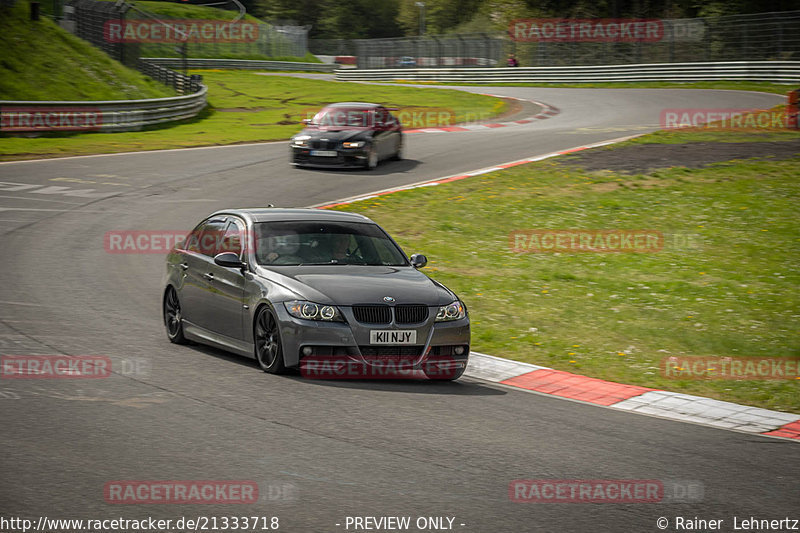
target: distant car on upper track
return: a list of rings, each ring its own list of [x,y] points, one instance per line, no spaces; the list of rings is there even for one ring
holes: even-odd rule
[[[402,159],[404,144],[404,136],[400,121],[390,113],[391,109],[378,104],[358,102],[343,102],[326,106],[311,119],[306,121],[307,127],[293,137],[290,142],[290,164],[302,167],[333,168],[375,168],[381,160],[392,158],[397,160]]]

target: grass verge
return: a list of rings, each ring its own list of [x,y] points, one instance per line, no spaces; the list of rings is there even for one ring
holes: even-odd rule
[[[0,137],[0,160],[7,160],[176,148],[285,140],[302,128],[301,120],[311,111],[336,101],[367,101],[402,107],[441,109],[453,109],[456,121],[462,121],[467,117],[497,115],[505,110],[505,101],[496,98],[453,90],[384,86],[334,82],[285,76],[263,76],[251,71],[196,71],[204,76],[204,83],[208,84],[210,108],[200,117],[184,123],[161,128],[135,132],[63,134],[39,138]]]
[[[113,60],[103,52],[60,28],[48,18],[43,17],[38,21],[30,21],[28,15],[28,2],[21,1],[12,7],[0,7],[0,100],[114,100],[164,97],[176,95],[171,89]]]
[[[698,395],[800,414],[800,381],[675,380],[662,375],[661,360],[670,356],[800,357],[800,297],[800,240],[796,226],[800,216],[800,160],[743,160],[722,162],[698,169],[675,167],[645,171],[632,175],[603,170],[585,171],[577,157],[542,161],[442,185],[400,192],[338,208],[364,214],[382,224],[407,251],[428,253],[430,261],[425,271],[457,292],[469,306],[473,325],[473,350],[613,381]],[[657,253],[514,253],[508,238],[513,229],[582,229],[654,229],[667,235],[664,249]],[[728,133],[729,140],[747,141],[749,134]],[[661,134],[641,138],[638,143],[658,143]],[[426,213],[420,217],[408,217],[409,212]]]

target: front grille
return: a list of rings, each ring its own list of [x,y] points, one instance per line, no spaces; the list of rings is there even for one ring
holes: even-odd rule
[[[424,322],[428,317],[429,310],[427,306],[419,305],[399,305],[395,307],[395,321],[399,324],[412,324]]]
[[[391,322],[391,309],[389,306],[381,305],[360,305],[352,307],[353,313],[357,321],[369,324],[387,324]]]
[[[376,356],[417,357],[421,354],[423,347],[419,346],[359,346],[360,349],[363,356],[368,356],[372,357]]]
[[[310,140],[310,148],[315,149],[328,150],[332,150],[336,149],[337,145],[337,141],[332,141]]]

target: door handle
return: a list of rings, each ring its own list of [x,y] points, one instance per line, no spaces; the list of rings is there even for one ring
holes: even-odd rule
[[[202,276],[206,279],[210,281],[214,281],[214,277],[213,273],[206,273]]]

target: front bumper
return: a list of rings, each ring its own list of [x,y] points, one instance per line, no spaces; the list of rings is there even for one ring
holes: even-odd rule
[[[290,163],[294,165],[319,168],[361,168],[365,166],[368,155],[368,151],[363,149],[340,149],[330,150],[338,152],[336,156],[311,156],[312,149],[308,148],[302,148],[290,146]]]
[[[448,370],[465,368],[469,357],[470,333],[469,318],[448,322],[435,322],[435,312],[431,312],[425,322],[417,324],[401,324],[371,325],[358,322],[348,307],[339,307],[347,322],[323,322],[298,319],[290,315],[282,304],[277,304],[275,308],[281,327],[281,338],[286,366],[294,367],[312,361],[329,365],[350,364],[381,368],[388,367],[405,370],[425,370],[427,374],[437,369]],[[371,330],[416,330],[417,342],[412,345],[397,345],[373,344],[369,343]]]

